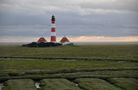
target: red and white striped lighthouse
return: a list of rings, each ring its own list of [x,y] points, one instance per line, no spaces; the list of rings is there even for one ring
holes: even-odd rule
[[[52,26],[51,27],[51,42],[56,43],[56,28],[55,21],[55,17],[56,16],[52,15],[51,22]]]

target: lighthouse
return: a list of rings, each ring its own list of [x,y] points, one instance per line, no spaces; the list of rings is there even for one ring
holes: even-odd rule
[[[62,46],[69,45],[73,45],[73,43],[70,43],[70,42],[67,37],[63,37],[60,42],[57,42],[56,39],[56,30],[55,17],[56,16],[52,15],[51,20],[51,31],[50,29],[51,33],[50,39],[49,43],[44,37],[40,37],[37,42],[33,42],[28,44],[24,44],[21,46],[28,47],[52,47],[61,46],[64,45]]]
[[[56,28],[55,21],[55,17],[56,16],[52,15],[51,22],[51,41],[52,43],[56,43]]]

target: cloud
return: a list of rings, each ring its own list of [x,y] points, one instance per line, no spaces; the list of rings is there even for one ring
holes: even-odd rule
[[[57,33],[57,36],[88,36],[86,35],[92,36],[90,35],[99,36],[117,36],[115,37],[122,36],[138,36],[137,29],[138,31],[138,27],[134,25],[124,25],[124,26],[119,23],[118,24],[114,23],[110,24],[106,23],[107,24],[97,23],[96,22],[94,23],[90,22],[90,23],[86,21],[86,22],[75,19],[73,20],[75,21],[66,20],[65,18],[65,21],[64,21],[59,22],[56,29]],[[4,26],[0,26],[0,36],[28,36],[32,37],[37,36],[50,36],[50,29],[51,27],[50,22],[49,24],[37,25],[14,25]],[[71,17],[70,19],[72,20]],[[64,24],[62,23],[64,22]],[[79,23],[80,22],[82,23]]]
[[[109,36],[111,37],[107,36],[80,36],[78,37],[74,37],[70,38],[71,41],[76,42],[138,42],[138,36],[133,36],[119,37],[113,37]]]
[[[71,42],[138,42],[138,36],[129,36],[119,37],[105,36],[78,36],[74,37],[68,37]],[[30,37],[16,36],[2,36],[4,37],[0,37],[0,42],[35,42],[40,38],[38,37]],[[62,37],[57,37],[57,42],[59,42],[60,41]],[[50,37],[45,37],[47,41],[50,41]]]
[[[137,6],[138,2],[137,0],[94,0],[96,1],[91,1],[87,2],[86,0],[86,2],[81,4],[81,7],[85,9],[89,9],[102,10],[104,11],[105,9],[105,13],[107,11],[118,12],[122,12],[120,11],[125,12],[130,12],[128,11],[133,12],[138,12]]]
[[[59,36],[64,36],[62,35],[69,36],[85,36],[89,35],[102,36],[137,36],[138,34],[137,32],[138,28],[137,26],[138,22],[138,11],[137,6],[138,0],[0,0],[0,36],[48,36],[50,32],[50,18],[53,13],[56,15],[57,23],[57,32]]]
[[[123,13],[130,12],[138,12],[137,6],[138,2],[137,0],[1,0],[0,3],[0,11],[17,12],[22,13],[20,12],[24,12],[32,14],[45,14],[45,13],[54,11],[57,12],[69,12],[78,13],[82,15],[87,15],[94,13],[110,13],[108,12],[116,13],[120,13],[125,12]]]

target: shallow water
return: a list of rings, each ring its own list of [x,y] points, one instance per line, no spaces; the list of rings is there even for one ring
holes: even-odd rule
[[[36,81],[35,86],[38,90],[40,88],[40,84],[41,83],[37,82]]]
[[[3,84],[4,83],[0,83],[0,90],[2,90]]]

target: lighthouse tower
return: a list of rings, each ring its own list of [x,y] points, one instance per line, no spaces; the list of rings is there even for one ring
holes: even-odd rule
[[[56,16],[52,15],[51,22],[52,26],[51,27],[51,42],[56,43],[56,28],[55,21],[55,17]]]

